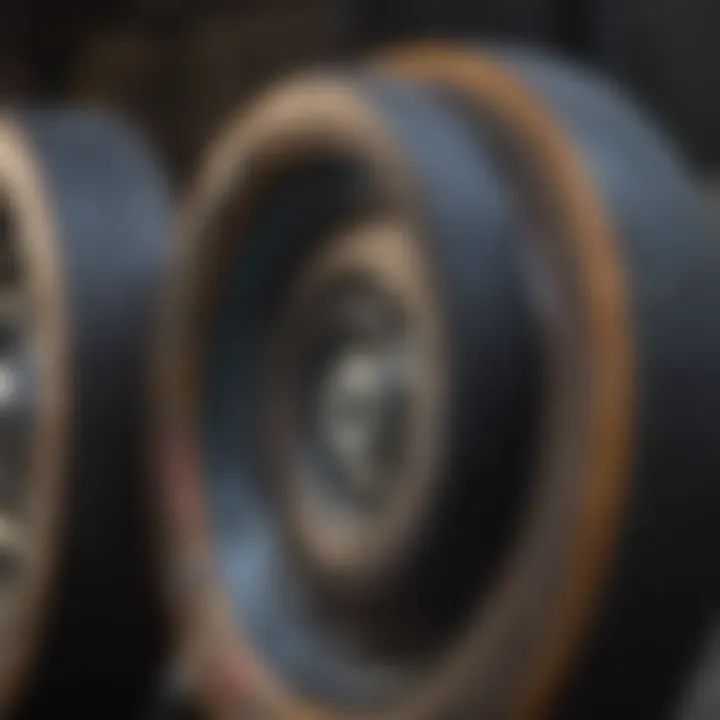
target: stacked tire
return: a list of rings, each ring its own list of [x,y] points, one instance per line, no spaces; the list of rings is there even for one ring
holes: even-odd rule
[[[160,369],[156,436],[169,584],[180,652],[210,716],[292,718],[670,718],[720,601],[720,578],[710,558],[720,539],[720,445],[720,335],[714,326],[720,305],[720,247],[681,157],[640,109],[601,79],[526,50],[456,48],[435,44],[400,50],[369,64],[302,76],[271,90],[218,137],[186,209],[180,266],[171,290]]]
[[[0,195],[2,206],[1,357],[2,393],[2,538],[0,712],[3,717],[44,718],[55,716],[136,718],[153,691],[162,651],[160,613],[153,560],[146,426],[147,374],[154,309],[167,246],[167,223],[170,211],[165,180],[134,132],[113,118],[96,112],[38,110],[0,115]]]

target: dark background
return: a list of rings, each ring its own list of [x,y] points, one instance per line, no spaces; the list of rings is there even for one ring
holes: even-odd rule
[[[193,168],[202,146],[222,122],[223,116],[267,82],[289,68],[353,56],[394,40],[446,36],[522,40],[554,49],[613,75],[654,111],[661,124],[682,144],[701,174],[720,175],[720,93],[716,76],[720,66],[720,2],[713,0],[229,0],[3,0],[0,21],[0,96],[5,103],[58,101],[98,104],[122,111],[146,130],[179,183]]]

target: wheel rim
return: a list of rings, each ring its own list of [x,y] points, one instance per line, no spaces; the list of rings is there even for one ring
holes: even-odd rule
[[[63,281],[55,246],[54,223],[40,171],[29,144],[15,122],[6,118],[0,121],[0,194],[4,209],[3,256],[3,298],[0,327],[8,344],[3,344],[4,394],[3,443],[11,443],[15,482],[2,481],[3,552],[10,571],[1,582],[3,616],[0,625],[5,636],[0,677],[0,708],[10,709],[20,693],[39,646],[44,620],[48,611],[55,560],[54,551],[62,508],[62,484],[65,467],[69,397],[69,375],[66,364],[67,323],[62,289]]]

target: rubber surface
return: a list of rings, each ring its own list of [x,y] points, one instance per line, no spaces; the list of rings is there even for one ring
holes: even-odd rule
[[[576,143],[607,205],[626,266],[626,279],[631,292],[637,351],[638,418],[636,455],[632,495],[626,526],[619,539],[614,572],[589,652],[577,670],[570,696],[558,718],[664,718],[673,713],[685,675],[701,647],[720,602],[720,575],[713,566],[713,548],[720,544],[720,488],[716,482],[720,468],[720,333],[716,330],[720,303],[720,248],[687,167],[673,146],[632,102],[601,80],[536,55],[510,54],[508,63],[542,97]]]
[[[71,327],[69,343],[72,378],[70,460],[59,544],[59,564],[40,655],[17,714],[18,718],[80,717],[129,720],[137,716],[148,697],[161,654],[160,618],[153,587],[154,572],[144,447],[145,383],[157,285],[165,257],[169,199],[164,180],[136,135],[114,118],[86,112],[33,111],[16,116],[41,167],[56,218]]]

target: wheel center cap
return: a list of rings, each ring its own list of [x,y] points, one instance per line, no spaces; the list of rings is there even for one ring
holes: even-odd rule
[[[337,471],[334,475],[345,495],[356,498],[376,498],[386,491],[389,458],[394,444],[390,439],[401,419],[397,412],[407,394],[406,380],[400,369],[396,353],[383,349],[356,348],[344,349],[330,365],[321,383],[319,398],[320,435]]]

